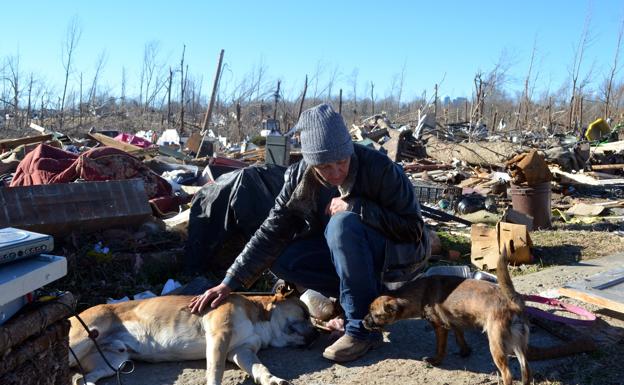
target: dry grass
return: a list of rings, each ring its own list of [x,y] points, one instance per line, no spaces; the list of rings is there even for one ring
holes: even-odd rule
[[[597,231],[575,230],[549,230],[547,231],[535,231],[530,234],[534,245],[533,252],[538,261],[546,266],[553,265],[567,264],[589,259],[607,256],[621,251],[624,244],[624,237],[614,233]]]

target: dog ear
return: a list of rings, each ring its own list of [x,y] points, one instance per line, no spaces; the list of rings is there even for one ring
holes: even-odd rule
[[[289,296],[294,293],[294,288],[287,284],[284,284],[279,286],[276,290],[275,295],[276,297],[280,297],[283,299]]]
[[[391,299],[384,303],[383,308],[385,313],[390,314],[397,314],[400,309],[398,302],[394,299]]]

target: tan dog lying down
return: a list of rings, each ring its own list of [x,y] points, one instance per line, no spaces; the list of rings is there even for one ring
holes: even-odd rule
[[[446,353],[446,346],[449,328],[453,330],[462,356],[470,355],[470,349],[466,343],[462,329],[469,327],[478,327],[487,333],[490,349],[494,362],[501,373],[504,385],[511,385],[513,381],[507,359],[507,355],[515,355],[520,362],[523,384],[528,385],[532,379],[527,359],[529,332],[528,321],[523,313],[524,303],[522,298],[514,289],[507,267],[506,249],[504,248],[497,266],[497,277],[500,287],[489,282],[452,276],[430,276],[416,280],[398,290],[379,297],[373,301],[363,322],[365,328],[378,329],[402,319],[413,318],[423,318],[429,320],[435,331],[437,342],[436,357],[424,359],[433,365],[440,365]]]
[[[247,297],[231,294],[225,302],[215,309],[193,315],[187,307],[192,297],[188,296],[167,296],[107,305],[100,305],[87,309],[79,315],[89,327],[97,333],[97,341],[110,363],[116,367],[128,359],[156,362],[205,359],[207,363],[206,377],[208,385],[221,384],[226,360],[232,361],[251,376],[257,384],[266,385],[289,384],[288,382],[272,375],[256,356],[259,349],[270,346],[278,347],[307,345],[318,335],[310,321],[307,309],[297,297],[269,296],[255,296]],[[70,346],[77,356],[86,373],[86,384],[93,384],[101,378],[116,374],[102,359],[93,343],[76,317],[71,317]],[[71,353],[69,357],[71,367],[78,366]]]

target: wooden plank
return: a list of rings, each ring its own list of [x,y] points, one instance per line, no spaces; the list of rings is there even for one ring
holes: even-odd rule
[[[43,134],[46,130],[45,128],[36,124],[32,122],[30,124],[30,128],[31,128]]]
[[[624,164],[607,164],[603,165],[591,165],[592,170],[613,170],[624,169]]]
[[[591,152],[599,154],[608,151],[618,152],[624,150],[624,141],[616,141],[618,142],[613,142],[602,144],[598,146],[591,147]]]
[[[158,152],[163,155],[177,159],[183,161],[191,161],[193,158],[187,155],[168,146],[159,146],[158,148]]]
[[[140,153],[144,151],[142,148],[131,144],[119,141],[102,134],[98,133],[87,133],[91,138],[106,146],[113,147],[128,153],[133,154]]]
[[[27,311],[15,316],[0,327],[0,355],[4,355],[25,341],[31,336],[40,333],[48,326],[60,320],[68,318],[75,307],[75,299],[71,293],[67,292],[59,298],[57,302],[52,301],[40,307],[35,311]]]
[[[573,298],[598,305],[602,307],[624,313],[624,268],[618,267],[586,278],[581,281],[567,284],[559,290],[560,294]]]
[[[30,144],[44,142],[48,140],[52,139],[53,135],[51,134],[43,134],[45,135],[40,135],[29,137],[13,139],[8,139],[0,140],[0,150],[4,151],[13,149],[21,145],[26,144]]]
[[[567,287],[558,288],[558,292],[563,296],[575,299],[600,306],[604,308],[619,312],[624,314],[624,303],[601,296],[596,293],[583,291]]]
[[[582,184],[596,186],[603,186],[624,184],[624,179],[620,178],[618,179],[614,179],[598,180],[594,178],[584,174],[574,174],[565,172],[560,170],[556,168],[550,168],[552,174],[564,177],[567,180],[562,180],[562,182],[570,183],[575,184]]]

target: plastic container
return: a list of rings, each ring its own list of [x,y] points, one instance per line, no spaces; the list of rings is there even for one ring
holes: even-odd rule
[[[611,130],[609,125],[604,119],[600,118],[589,124],[587,129],[585,133],[585,137],[590,141],[594,141],[603,139],[609,135]]]
[[[544,182],[532,187],[520,185],[511,184],[510,192],[513,209],[519,212],[533,217],[533,229],[546,229],[551,227],[551,191],[550,182]]]
[[[458,187],[454,186],[429,183],[419,180],[413,180],[412,183],[415,192],[419,200],[419,202],[436,204],[441,198],[446,198],[452,201],[461,196],[462,194],[462,189]]]

